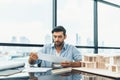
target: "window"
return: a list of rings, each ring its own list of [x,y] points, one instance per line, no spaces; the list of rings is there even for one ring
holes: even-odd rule
[[[43,44],[47,42],[47,43],[52,41],[51,36],[51,32],[50,32],[52,28],[52,0],[0,0],[0,42],[18,43],[30,43],[39,44]]]
[[[101,3],[98,3],[98,22],[99,20],[98,25],[98,36],[99,46],[104,46],[115,47],[119,47],[120,45],[120,37],[119,39],[120,33],[119,29],[120,27],[120,21],[119,23],[120,19],[119,16],[120,18],[120,9],[112,6]]]
[[[52,25],[52,0],[0,0],[0,43],[14,43],[31,44],[38,44],[51,43],[52,41],[51,35]],[[0,46],[0,60],[5,59],[3,60],[8,60],[19,59],[20,61],[24,60],[24,56],[26,61],[27,60],[29,59],[25,58],[28,56],[30,51],[36,51],[40,49],[40,47],[29,47],[7,46]]]
[[[67,36],[68,36],[66,40],[67,43],[72,43],[70,44],[76,45],[93,46],[93,1],[89,0],[58,0],[57,3],[57,25],[63,25],[67,30]]]

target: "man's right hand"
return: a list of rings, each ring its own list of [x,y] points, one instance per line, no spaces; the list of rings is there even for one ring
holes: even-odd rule
[[[37,53],[33,52],[31,52],[29,58],[29,62],[28,60],[29,64],[35,64],[35,63],[38,58],[38,57]]]

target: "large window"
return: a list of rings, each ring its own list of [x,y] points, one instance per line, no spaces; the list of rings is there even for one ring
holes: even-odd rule
[[[0,0],[0,44],[1,42],[8,43],[28,43],[43,44],[47,42],[47,43],[52,41],[50,32],[52,28],[52,0]]]
[[[98,39],[99,46],[115,47],[120,47],[120,29],[119,31],[120,27],[120,8],[115,7],[101,3],[98,3],[98,37],[99,41]]]
[[[14,43],[31,44],[40,44],[51,43],[52,41],[51,35],[52,25],[52,0],[0,0],[0,43]],[[28,60],[27,56],[29,56],[29,53],[32,51],[36,51],[40,49],[40,47],[28,46],[30,47],[8,46],[4,46],[0,45],[0,58],[1,62],[4,58],[4,60],[9,60],[18,59],[19,61],[23,61],[25,56],[25,60]]]
[[[14,60],[19,59],[26,57],[28,58],[29,52],[32,51],[37,51],[41,48],[37,46],[36,45],[50,43],[52,42],[51,32],[52,28],[56,25],[61,25],[65,27],[67,31],[67,38],[65,42],[68,43],[72,44],[78,47],[81,53],[92,53],[96,52],[101,53],[110,53],[108,52],[114,53],[112,52],[120,53],[120,40],[119,36],[120,32],[119,30],[120,24],[120,8],[118,0],[4,0],[0,0],[0,57],[1,55],[0,60],[4,59],[7,60]],[[97,34],[97,30],[95,33],[94,28],[98,29],[98,36]],[[96,2],[98,1],[98,6],[93,3]],[[7,42],[8,43],[13,43],[8,46]],[[98,20],[98,26],[95,22],[97,22]],[[95,16],[94,13],[98,13]],[[115,47],[117,47],[117,51],[116,49]],[[95,10],[98,9],[98,11]],[[93,20],[96,19],[96,21]],[[4,44],[6,43],[7,45]]]
[[[63,25],[67,30],[67,36],[68,36],[66,40],[67,43],[70,43],[76,45],[93,46],[93,1],[89,0],[58,0],[57,3],[57,25]]]

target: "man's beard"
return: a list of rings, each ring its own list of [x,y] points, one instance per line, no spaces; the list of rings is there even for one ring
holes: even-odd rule
[[[58,47],[59,47],[63,46],[64,42],[55,42],[55,46]]]

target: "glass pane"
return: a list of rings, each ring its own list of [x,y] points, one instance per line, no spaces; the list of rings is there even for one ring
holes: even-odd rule
[[[47,43],[52,41],[51,38],[51,34],[50,32],[52,28],[52,0],[0,0],[0,42],[24,43],[42,43],[42,44],[46,42],[48,42]]]
[[[120,54],[120,49],[100,49],[99,48],[98,53],[110,54],[114,54],[112,53],[116,54]]]
[[[88,54],[91,53],[89,54],[94,54],[94,49],[85,49],[77,48],[80,52],[82,54]]]
[[[109,2],[119,5],[120,5],[120,0],[103,0]]]
[[[42,47],[23,47],[9,46],[0,46],[0,62],[5,61],[12,61],[10,60],[15,61],[22,61],[28,63],[28,57],[30,53],[31,52],[35,52],[39,51]]]
[[[99,20],[98,25],[98,38],[99,46],[107,46],[112,47],[110,46],[115,47],[119,47],[120,45],[120,36],[119,38],[120,34],[120,29],[119,31],[120,25],[120,8],[116,8],[105,4],[99,3],[98,4],[98,22]]]
[[[57,24],[59,25],[63,25],[67,30],[67,36],[68,36],[66,40],[67,43],[70,43],[76,45],[83,45],[92,46],[93,44],[93,1],[89,0],[58,0],[57,13]]]

